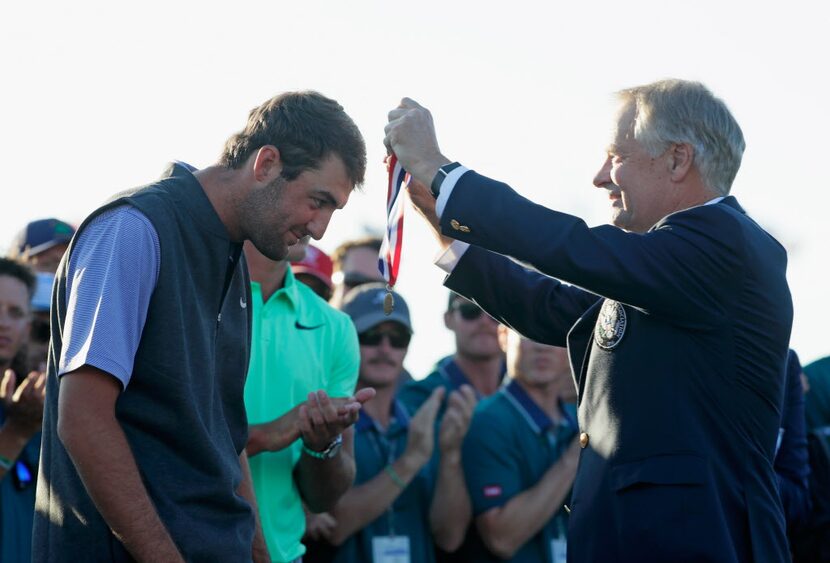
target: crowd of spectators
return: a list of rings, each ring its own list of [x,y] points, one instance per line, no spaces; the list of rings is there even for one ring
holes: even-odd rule
[[[396,293],[394,311],[385,316],[382,306],[387,290],[376,268],[380,239],[367,238],[343,243],[331,258],[304,238],[283,261],[270,260],[247,243],[244,250],[250,274],[252,302],[251,358],[244,393],[249,427],[247,450],[263,533],[273,561],[342,562],[387,561],[565,561],[569,493],[576,471],[579,447],[575,409],[576,395],[566,350],[532,342],[493,320],[472,302],[450,292],[443,322],[455,338],[455,353],[437,361],[431,374],[410,374],[403,368],[411,339],[416,336],[405,297]],[[59,262],[75,229],[57,218],[29,222],[0,266],[0,562],[27,561],[30,555],[49,332],[49,295]],[[801,368],[797,354],[791,351],[775,466],[795,561],[829,561],[830,513],[830,357]],[[310,422],[349,399],[363,404],[354,417],[337,417],[321,427]]]

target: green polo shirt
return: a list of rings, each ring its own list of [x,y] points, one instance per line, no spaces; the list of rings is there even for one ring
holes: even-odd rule
[[[435,562],[434,547],[429,522],[429,511],[436,479],[436,466],[432,463],[427,463],[383,514],[347,539],[337,550],[333,563],[371,563],[373,559],[373,543],[376,537],[403,536],[408,538],[410,550],[409,561],[413,563],[431,563]],[[360,411],[360,417],[355,426],[355,447],[356,473],[355,486],[359,486],[377,476],[390,463],[402,455],[407,443],[409,416],[403,404],[396,400],[392,405],[390,424],[385,430],[364,411]]]
[[[560,404],[563,417],[557,425],[543,412],[514,379],[498,392],[479,402],[463,445],[462,458],[466,482],[471,499],[474,517],[496,507],[503,506],[513,497],[537,484],[543,475],[560,457],[577,432],[575,404]],[[537,532],[509,561],[527,563],[552,563],[551,540],[565,538],[567,527],[566,514],[563,507]],[[476,552],[474,561],[502,561],[488,552],[473,526],[472,549]]]
[[[331,307],[304,284],[297,282],[289,268],[286,274],[284,285],[263,304],[260,284],[252,283],[253,320],[250,363],[244,394],[249,424],[264,423],[278,418],[307,398],[308,393],[323,389],[331,396],[341,397],[353,395],[359,368],[359,351],[356,332],[349,317]],[[292,476],[293,470],[301,455],[301,441],[297,440],[293,445],[279,452],[265,452],[250,458],[251,472],[264,534],[273,561],[284,562],[291,561],[303,555],[305,548],[300,542],[305,530],[305,518],[300,495]]]

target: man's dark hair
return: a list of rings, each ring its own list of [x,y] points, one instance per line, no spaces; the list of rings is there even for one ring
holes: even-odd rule
[[[378,237],[364,237],[362,238],[347,241],[338,246],[331,255],[335,271],[342,271],[343,263],[348,252],[357,248],[369,248],[379,253],[382,243],[382,239]]]
[[[11,258],[0,258],[0,276],[7,276],[15,278],[21,281],[26,287],[30,301],[33,296],[36,288],[36,278],[31,268],[22,262]]]
[[[304,171],[319,168],[321,161],[332,155],[338,155],[342,160],[352,183],[356,186],[363,184],[366,166],[366,150],[364,140],[356,125],[337,102],[314,91],[286,92],[272,98],[250,112],[247,124],[242,131],[232,136],[226,143],[219,163],[231,169],[239,169],[254,152],[266,145],[273,145],[279,150],[283,168],[281,176],[287,180],[293,180]]]

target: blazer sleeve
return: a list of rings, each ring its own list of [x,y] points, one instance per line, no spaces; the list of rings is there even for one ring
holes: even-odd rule
[[[622,303],[693,326],[710,326],[724,321],[729,313],[729,298],[736,294],[742,282],[744,234],[732,210],[723,205],[702,206],[672,215],[647,234],[630,233],[612,226],[589,227],[579,218],[545,208],[522,197],[506,185],[469,171],[460,178],[442,214],[441,231],[446,235],[515,259],[545,274]]]
[[[600,298],[596,295],[562,283],[555,279],[524,267],[505,257],[472,245],[462,257],[450,276],[444,282],[448,288],[472,300],[499,322],[512,328],[524,336],[540,343],[565,347],[568,332],[584,312]]]

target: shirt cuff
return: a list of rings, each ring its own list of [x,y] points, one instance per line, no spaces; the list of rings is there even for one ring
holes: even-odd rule
[[[470,246],[468,243],[456,240],[451,243],[451,245],[437,256],[434,262],[437,266],[448,274],[452,273],[461,258]]]
[[[461,165],[451,171],[444,179],[439,189],[439,195],[436,201],[436,213],[439,219],[440,219],[449,198],[457,182],[463,174],[464,174],[470,170]]]

